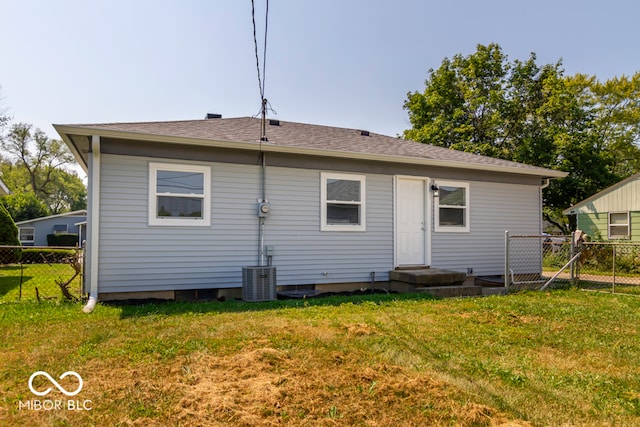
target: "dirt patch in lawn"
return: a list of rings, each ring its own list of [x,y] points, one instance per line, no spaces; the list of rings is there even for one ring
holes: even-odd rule
[[[284,425],[302,426],[349,425],[378,426],[401,425],[413,426],[444,425],[494,426],[498,425],[527,426],[526,422],[512,421],[496,410],[473,402],[470,397],[447,383],[408,369],[379,363],[359,364],[350,354],[336,351],[329,360],[319,360],[311,352],[304,358],[293,358],[284,350],[264,345],[241,350],[231,355],[215,355],[207,353],[192,353],[185,357],[179,357],[171,364],[166,364],[163,371],[156,371],[150,366],[127,373],[118,374],[111,369],[110,374],[101,377],[99,386],[105,398],[121,400],[123,411],[115,416],[119,423],[126,425],[213,425],[255,426]]]

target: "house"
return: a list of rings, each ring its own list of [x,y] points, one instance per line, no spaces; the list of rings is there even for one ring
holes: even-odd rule
[[[0,178],[0,196],[11,194],[10,190],[8,188],[2,180]]]
[[[219,296],[243,287],[243,266],[276,266],[278,287],[347,290],[389,280],[389,272],[399,266],[426,265],[474,275],[494,275],[504,273],[504,230],[541,234],[541,188],[552,178],[564,177],[566,173],[447,149],[359,130],[272,120],[265,122],[266,138],[261,138],[262,120],[248,117],[223,119],[217,114],[202,120],[163,122],[53,125],[88,175],[88,233],[86,286],[92,297],[106,299],[142,295],[173,299],[185,292],[210,291]]]
[[[563,215],[576,215],[577,227],[589,236],[606,240],[623,239],[640,242],[640,172],[618,183],[611,186],[565,210]]]
[[[87,213],[86,209],[77,211],[69,212],[55,215],[17,222],[16,224],[19,230],[19,240],[23,246],[48,246],[47,235],[56,234],[78,234],[77,244],[80,245],[84,236],[83,228],[80,223],[86,221]]]

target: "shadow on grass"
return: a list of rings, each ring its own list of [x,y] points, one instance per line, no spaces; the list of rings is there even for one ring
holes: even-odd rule
[[[11,266],[6,266],[0,267],[0,299],[11,292],[15,289],[19,287],[22,282],[22,284],[34,278],[31,276],[23,276],[23,270],[21,266],[17,265],[13,265]]]
[[[247,302],[240,300],[184,302],[156,300],[121,301],[103,302],[105,305],[121,307],[121,319],[157,315],[179,315],[187,313],[214,313],[249,312],[281,309],[286,308],[301,308],[317,306],[339,306],[345,304],[359,304],[367,302],[372,302],[377,304],[391,301],[410,300],[433,300],[438,299],[428,294],[403,294],[380,292],[373,293],[367,292],[340,293],[326,294],[310,298],[290,299],[281,299],[265,302]]]

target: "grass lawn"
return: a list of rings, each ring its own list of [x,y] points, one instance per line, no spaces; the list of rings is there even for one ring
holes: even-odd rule
[[[502,297],[437,300],[415,295],[380,295],[255,303],[233,301],[205,303],[173,303],[132,306],[98,305],[92,314],[81,314],[79,304],[0,303],[0,425],[109,426],[150,426],[359,425],[363,426],[490,425],[640,425],[640,336],[640,297],[568,290],[546,292],[525,292]],[[30,393],[27,380],[36,371],[45,371],[55,378],[72,369],[82,376],[84,386],[78,395],[68,398],[41,376],[33,383],[38,390],[53,389],[45,398]],[[89,401],[90,410],[27,410],[19,404],[35,399]],[[78,387],[76,379],[69,377],[57,381],[69,391]]]
[[[45,299],[59,299],[62,295],[59,285],[56,284],[56,280],[64,282],[74,276],[75,271],[70,264],[57,264],[39,264],[5,265],[0,266],[0,303],[24,300],[36,301],[36,287],[38,288],[40,298]],[[80,283],[80,278],[76,277],[69,287],[73,294],[79,295]],[[22,281],[22,289],[19,287]]]

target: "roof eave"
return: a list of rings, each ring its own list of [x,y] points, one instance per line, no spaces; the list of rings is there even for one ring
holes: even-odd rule
[[[85,173],[88,173],[88,160],[84,157],[79,149],[68,135],[71,134],[76,134],[76,132],[69,132],[66,130],[73,129],[77,129],[77,127],[72,127],[61,125],[52,124],[54,128],[61,137],[72,153],[77,162],[81,167]]]
[[[480,164],[474,164],[466,162],[391,155],[372,154],[348,151],[328,150],[287,146],[281,146],[266,142],[261,144],[257,141],[230,141],[165,135],[101,129],[80,126],[64,125],[54,125],[54,127],[73,151],[76,158],[82,159],[81,166],[86,168],[86,161],[68,135],[77,135],[88,136],[97,135],[103,137],[148,141],[201,146],[281,153],[319,156],[410,164],[430,166],[453,167],[457,168],[516,174],[532,176],[538,176],[542,178],[563,178],[569,173],[548,169],[527,169],[500,165]]]
[[[632,181],[636,179],[640,178],[640,173],[637,173],[617,183],[612,185],[589,197],[579,202],[563,211],[563,215],[572,215],[577,214],[576,210],[582,209],[584,207],[588,204],[601,197],[609,193],[614,191]]]

